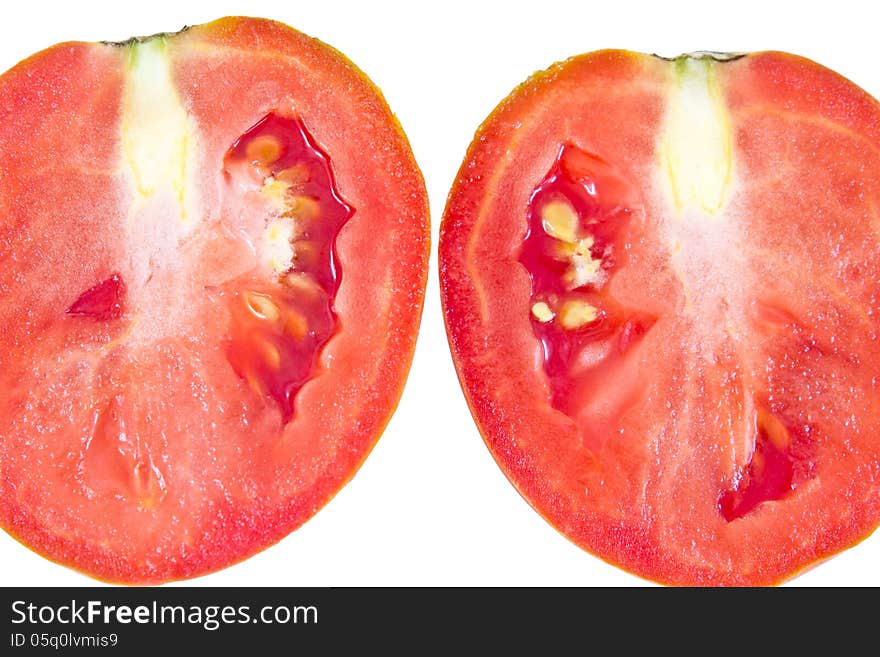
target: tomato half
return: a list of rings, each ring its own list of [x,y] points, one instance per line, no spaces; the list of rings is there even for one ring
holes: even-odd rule
[[[868,536],[880,519],[880,105],[857,86],[811,61],[781,52],[733,56],[700,53],[671,60],[623,51],[603,51],[572,58],[532,77],[512,93],[480,127],[448,199],[440,236],[441,290],[447,330],[460,381],[484,440],[507,477],[538,512],[576,544],[634,573],[664,583],[690,585],[775,584]]]
[[[247,18],[228,18],[179,32],[113,44],[65,43],[36,54],[0,77],[0,415],[0,522],[13,536],[46,556],[105,580],[145,583],[190,577],[224,567],[276,542],[316,513],[353,475],[378,438],[399,400],[413,353],[426,283],[429,231],[426,191],[406,138],[378,90],[354,65],[330,47],[276,22]]]

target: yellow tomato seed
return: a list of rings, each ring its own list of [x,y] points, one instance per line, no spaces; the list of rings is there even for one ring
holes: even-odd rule
[[[564,329],[572,330],[580,328],[596,320],[598,316],[598,310],[590,304],[580,299],[573,299],[565,302],[562,306],[559,312],[559,320]]]

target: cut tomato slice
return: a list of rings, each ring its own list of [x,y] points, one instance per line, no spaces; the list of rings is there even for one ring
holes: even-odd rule
[[[313,515],[351,478],[374,444],[398,402],[414,349],[426,281],[429,235],[426,191],[406,138],[375,86],[336,51],[279,23],[258,19],[228,18],[180,32],[114,44],[64,43],[33,56],[0,77],[0,387],[0,524],[13,535],[45,556],[106,580],[144,583],[191,577],[234,563],[281,539]]]
[[[670,60],[622,51],[603,51],[573,58],[531,78],[500,105],[479,130],[449,197],[440,237],[441,286],[447,331],[462,387],[486,443],[508,478],[539,513],[578,545],[642,577],[672,584],[775,584],[866,537],[880,523],[880,291],[880,104],[853,84],[813,62],[781,52],[734,56],[701,53]]]

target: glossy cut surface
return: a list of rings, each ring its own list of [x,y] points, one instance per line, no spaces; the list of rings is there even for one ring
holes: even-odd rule
[[[377,88],[337,51],[280,23],[253,18],[227,18],[181,31],[118,43],[64,43],[35,54],[0,77],[0,384],[0,524],[19,541],[51,559],[106,581],[154,584],[204,574],[240,561],[282,539],[321,509],[353,476],[383,431],[400,398],[413,353],[422,307],[430,242],[426,190],[405,136]]]
[[[880,523],[880,340],[878,334],[880,255],[880,104],[855,85],[812,61],[772,51],[727,59],[702,53],[670,60],[612,49],[574,57],[532,77],[512,93],[480,127],[448,199],[440,237],[441,292],[449,341],[464,393],[487,446],[510,481],[539,513],[579,546],[642,577],[674,585],[746,585],[778,583],[863,539]]]

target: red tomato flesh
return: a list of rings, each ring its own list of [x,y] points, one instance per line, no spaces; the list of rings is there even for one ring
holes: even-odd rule
[[[553,525],[583,548],[643,577],[671,584],[776,584],[864,538],[880,523],[880,288],[880,105],[852,83],[808,60],[777,52],[727,58],[703,53],[671,60],[621,51],[604,51],[574,58],[535,75],[503,102],[478,131],[450,195],[441,228],[440,267],[445,321],[461,384],[486,444],[516,489]]]
[[[276,542],[314,515],[352,477],[380,435],[399,400],[414,348],[424,293],[429,245],[427,198],[407,140],[380,94],[362,73],[333,49],[284,25],[260,19],[229,18],[183,31],[119,44],[65,43],[36,54],[0,77],[0,384],[0,525],[26,545],[50,558],[104,580],[144,584],[191,577],[226,567]]]

